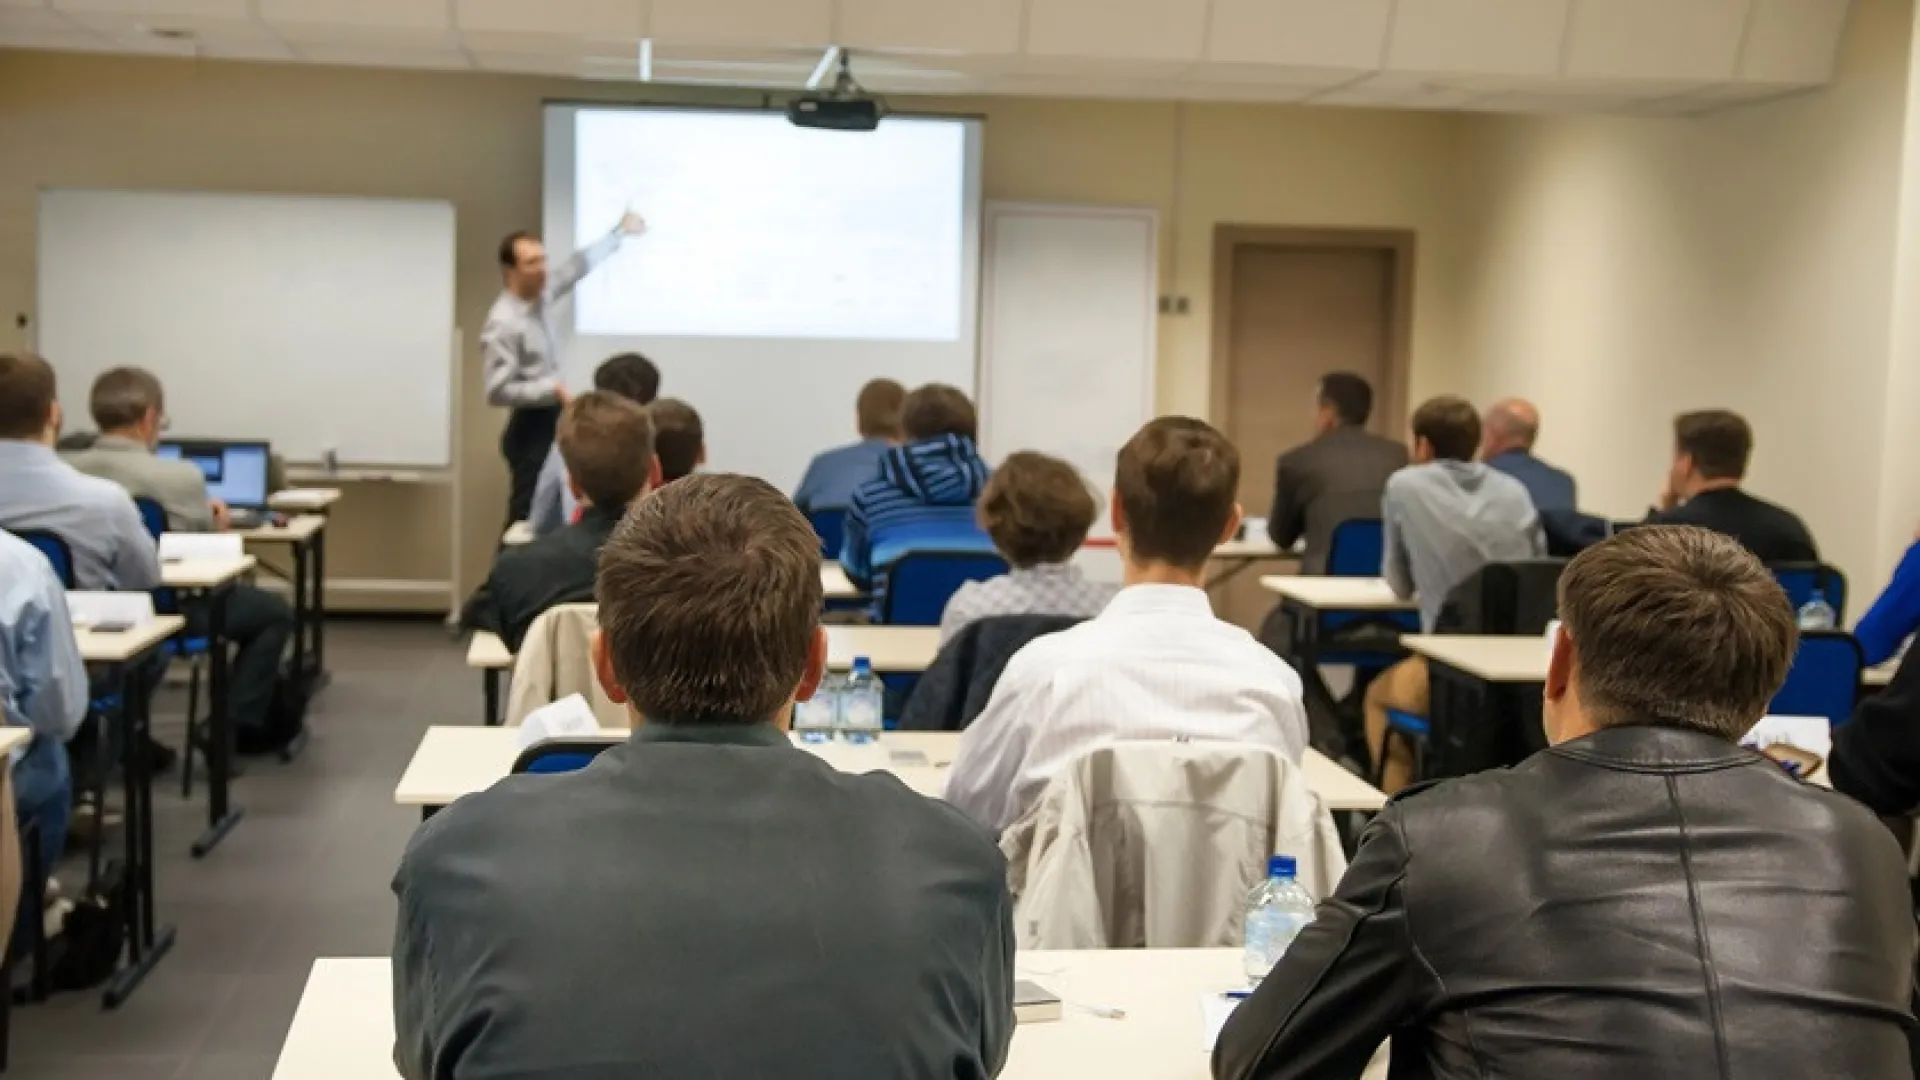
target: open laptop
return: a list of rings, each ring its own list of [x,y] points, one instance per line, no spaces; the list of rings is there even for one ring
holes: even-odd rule
[[[270,444],[258,441],[173,440],[160,443],[156,448],[156,455],[163,458],[188,461],[199,467],[206,479],[209,498],[221,500],[230,508],[232,524],[237,528],[252,528],[264,523],[268,514]]]

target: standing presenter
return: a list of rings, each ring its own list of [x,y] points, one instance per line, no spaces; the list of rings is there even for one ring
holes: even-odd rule
[[[641,216],[628,211],[613,232],[578,252],[550,276],[543,242],[526,232],[513,232],[499,244],[504,289],[491,308],[480,336],[488,404],[512,410],[500,446],[512,477],[508,524],[527,518],[538,474],[555,438],[559,414],[570,398],[564,384],[550,317],[551,306],[566,297],[582,279],[618,249],[622,241],[645,230]]]

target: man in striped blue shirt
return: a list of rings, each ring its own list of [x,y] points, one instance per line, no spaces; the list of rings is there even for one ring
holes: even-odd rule
[[[909,394],[902,408],[902,425],[907,442],[882,456],[877,475],[854,490],[847,512],[841,563],[851,581],[872,595],[876,611],[883,610],[888,569],[904,555],[918,551],[994,552],[994,543],[977,521],[975,505],[989,478],[989,469],[976,448],[977,419],[973,405],[961,390],[948,385],[928,384]]]

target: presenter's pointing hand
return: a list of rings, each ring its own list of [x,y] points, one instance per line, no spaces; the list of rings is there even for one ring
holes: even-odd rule
[[[636,236],[645,232],[647,227],[645,219],[639,214],[629,211],[623,216],[619,228],[622,233],[627,236]]]

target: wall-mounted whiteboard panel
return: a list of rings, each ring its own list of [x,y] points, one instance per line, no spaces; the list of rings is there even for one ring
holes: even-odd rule
[[[1125,208],[989,203],[985,211],[981,389],[984,450],[995,463],[1017,449],[1039,450],[1072,462],[1099,491],[1111,487],[1117,450],[1155,413],[1157,292],[1157,219],[1153,211]],[[1111,534],[1103,514],[1094,536]]]
[[[38,346],[58,371],[70,429],[87,428],[87,389],[98,373],[123,364],[146,367],[162,379],[175,435],[267,439],[290,461],[312,463],[332,448],[343,464],[441,467],[450,463],[455,259],[454,212],[449,202],[232,194],[54,190],[40,194]]]

